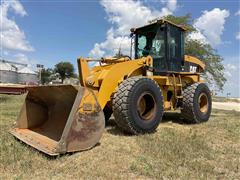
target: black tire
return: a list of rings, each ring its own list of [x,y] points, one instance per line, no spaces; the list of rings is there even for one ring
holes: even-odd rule
[[[203,83],[195,83],[191,85],[186,87],[183,91],[183,100],[181,113],[186,122],[191,123],[199,123],[208,121],[211,113],[212,107],[212,103],[211,94],[209,89],[207,85]]]
[[[162,119],[163,113],[163,99],[162,95],[161,90],[158,85],[155,81],[148,78],[140,77],[133,77],[123,81],[120,85],[117,91],[114,95],[113,104],[113,114],[117,125],[126,132],[133,134],[141,134],[154,132],[158,126]]]

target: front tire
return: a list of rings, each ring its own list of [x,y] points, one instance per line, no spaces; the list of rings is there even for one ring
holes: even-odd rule
[[[155,81],[148,78],[140,77],[133,77],[123,81],[120,85],[117,91],[114,95],[113,104],[113,114],[115,118],[116,123],[120,128],[129,133],[134,134],[141,134],[154,132],[157,127],[162,119],[163,113],[163,99],[161,91],[158,85]]]
[[[195,83],[191,85],[186,87],[183,91],[183,101],[181,113],[183,117],[187,122],[192,123],[199,123],[208,121],[211,113],[212,107],[212,103],[211,94],[209,89],[207,85],[203,83]]]

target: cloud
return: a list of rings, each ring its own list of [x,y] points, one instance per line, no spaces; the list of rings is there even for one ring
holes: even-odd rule
[[[16,54],[14,56],[15,61],[21,63],[25,64],[29,64],[29,62],[30,62],[28,57],[24,54],[20,53]]]
[[[167,7],[168,7],[170,11],[175,11],[177,7],[177,0],[171,0],[167,1]]]
[[[187,40],[188,38],[191,39],[192,39],[200,41],[204,43],[209,43],[206,37],[198,30],[196,31],[195,31],[191,33],[187,36]]]
[[[234,73],[237,69],[238,68],[236,64],[232,64],[228,63],[229,64],[225,65],[225,75],[228,77],[232,77],[232,73]]]
[[[107,14],[107,20],[113,25],[106,34],[106,40],[100,43],[96,43],[92,49],[89,54],[92,57],[101,57],[104,55],[112,55],[112,53],[119,49],[120,45],[123,53],[129,54],[130,46],[130,37],[129,39],[130,28],[134,27],[138,27],[143,25],[147,23],[148,21],[153,19],[171,14],[176,10],[177,6],[177,1],[175,0],[162,1],[164,6],[159,10],[154,9],[147,6],[142,3],[143,2],[130,0],[116,1],[103,0],[99,3],[104,7],[104,9]]]
[[[235,16],[240,16],[240,10],[238,10],[235,14]]]
[[[238,69],[236,68],[238,67],[234,64],[231,64],[229,63],[224,67],[229,70],[231,71],[234,70]]]
[[[229,11],[224,9],[222,10],[218,8],[215,8],[210,11],[203,11],[203,14],[197,19],[196,20],[193,25],[198,31],[198,32],[192,37],[198,39],[203,39],[203,41],[207,41],[209,43],[213,46],[216,46],[222,43],[221,39],[221,35],[223,34],[225,22],[227,17],[230,15]]]
[[[101,49],[106,48],[102,45],[103,43],[98,44],[100,43],[95,43],[94,48],[90,51],[89,55],[92,57],[103,57],[105,53],[105,51]]]
[[[127,54],[129,54],[130,47],[130,39],[128,36],[130,28],[134,27],[138,27],[146,24],[149,20],[171,14],[177,9],[177,0],[161,0],[163,6],[159,11],[143,4],[142,2],[130,0],[130,1],[125,0],[121,1],[114,1],[102,0],[100,3],[104,8],[107,14],[107,19],[112,25],[106,34],[106,38],[103,42],[95,44],[93,49],[90,51],[89,55],[93,57],[100,57],[104,56],[109,55],[117,50],[121,45],[121,50]],[[200,17],[195,20],[194,25],[197,31],[189,34],[188,38],[195,39],[199,40],[205,43],[208,43],[215,47],[220,44],[224,43],[221,39],[221,35],[223,34],[226,18],[230,15],[229,10],[224,9],[215,8],[209,11],[204,11]]]
[[[24,8],[20,2],[16,0],[11,0],[13,1],[2,1],[2,3],[0,6],[1,22],[0,27],[1,35],[0,33],[1,39],[1,48],[4,49],[12,50],[25,51],[33,51],[34,49],[27,40],[23,30],[21,30],[18,26],[14,20],[9,18],[8,15],[10,11],[14,12],[15,14],[20,16],[23,17],[27,15],[27,13]]]
[[[26,64],[33,69],[36,69],[36,64],[40,63],[39,62],[38,60],[31,58],[25,54],[23,53],[14,53],[16,54],[11,54],[11,56],[7,56],[10,58],[8,60],[15,62]]]
[[[237,56],[235,57],[227,57],[223,58],[225,59],[229,62],[223,67],[225,67],[225,71],[224,73],[227,79],[227,81],[224,86],[224,91],[222,95],[225,95],[230,92],[233,97],[240,97],[240,68],[239,57]]]
[[[130,49],[130,38],[127,36],[119,36],[115,37],[114,34],[114,30],[111,28],[112,29],[108,30],[106,39],[104,42],[100,43],[96,43],[94,46],[94,47],[90,52],[90,56],[95,57],[111,56],[113,52],[113,54],[116,54],[118,51],[120,47],[122,53],[127,55]]]
[[[100,3],[104,8],[107,14],[108,21],[115,25],[116,25],[116,35],[125,35],[129,33],[130,28],[134,27],[141,26],[146,23],[147,23],[147,21],[152,19],[170,14],[176,9],[176,2],[175,0],[167,2],[166,7],[163,7],[160,11],[144,6],[142,2],[130,0],[130,1],[125,0],[121,1],[116,1],[102,0]]]
[[[237,32],[236,37],[236,39],[240,40],[240,32]]]

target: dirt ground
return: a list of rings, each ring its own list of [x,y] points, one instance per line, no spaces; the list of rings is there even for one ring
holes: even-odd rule
[[[240,117],[240,112],[232,110],[230,111],[214,109],[208,122],[200,124],[184,124],[178,112],[165,113],[163,120],[155,133],[138,136],[132,136],[125,134],[115,126],[113,122],[106,128],[102,138],[100,144],[88,151],[67,154],[53,158],[45,155],[15,139],[8,131],[13,126],[25,96],[6,96],[0,95],[0,179],[240,179]]]
[[[231,110],[240,111],[240,103],[234,102],[213,102],[213,104],[212,104],[214,109]]]

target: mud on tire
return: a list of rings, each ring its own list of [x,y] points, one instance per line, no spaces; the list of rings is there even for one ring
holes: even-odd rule
[[[208,121],[208,120],[210,116],[212,107],[212,103],[211,94],[209,89],[206,84],[202,83],[195,83],[191,85],[186,87],[183,91],[183,98],[181,114],[186,122],[191,123],[199,123],[203,122]]]
[[[133,77],[123,81],[120,85],[117,91],[114,95],[113,102],[113,114],[117,125],[126,132],[133,134],[138,134],[149,133],[153,132],[157,128],[159,124],[162,119],[163,113],[163,99],[161,91],[158,85],[155,81],[148,78],[140,77]]]

